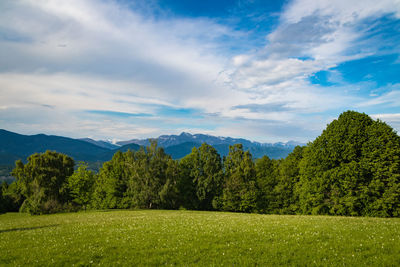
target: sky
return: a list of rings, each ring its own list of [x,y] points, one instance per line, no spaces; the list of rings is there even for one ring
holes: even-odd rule
[[[223,136],[240,137],[261,142],[295,141],[308,142],[319,136],[326,125],[347,110],[365,112],[373,118],[383,120],[396,130],[400,131],[400,0],[298,0],[278,1],[256,0],[71,0],[67,1],[37,0],[0,0],[0,128],[24,134],[42,133],[76,138],[89,137],[94,139],[121,140],[156,137],[162,134],[178,134],[183,131]]]

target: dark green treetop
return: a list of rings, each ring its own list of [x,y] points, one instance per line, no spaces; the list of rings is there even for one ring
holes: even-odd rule
[[[338,119],[329,124],[320,136],[305,149],[300,169],[301,176],[299,187],[300,206],[303,213],[349,215],[378,216],[400,216],[400,138],[392,128],[379,120],[375,121],[365,114],[352,111],[348,111],[341,114]]]
[[[256,172],[254,163],[250,151],[243,151],[243,146],[240,144],[234,144],[236,145],[230,146],[229,153],[225,159],[224,163],[225,177],[225,181],[222,199],[222,206],[224,210],[231,211],[251,212],[256,210],[257,206],[257,200],[258,190],[256,184]]]
[[[192,187],[195,194],[193,197],[197,200],[195,206],[196,209],[207,210],[213,209],[213,202],[215,202],[217,197],[222,193],[222,184],[223,180],[222,165],[221,159],[216,149],[210,145],[204,143],[198,148],[194,147],[191,153],[182,159],[180,163],[182,169],[187,170],[186,174],[189,180],[188,183],[192,183]]]
[[[68,179],[68,186],[70,195],[74,204],[86,209],[89,204],[91,200],[95,182],[96,176],[91,170],[88,170],[88,165],[82,162],[80,162],[78,168],[74,172]]]
[[[74,172],[74,162],[72,158],[63,154],[51,151],[47,151],[44,153],[37,153],[29,156],[27,160],[28,162],[24,165],[20,160],[16,162],[16,166],[11,174],[17,179],[17,184],[22,194],[26,199],[22,205],[21,210],[29,212],[33,214],[38,214],[54,212],[61,209],[62,203],[67,202],[68,195],[66,183],[67,183],[67,178]]]

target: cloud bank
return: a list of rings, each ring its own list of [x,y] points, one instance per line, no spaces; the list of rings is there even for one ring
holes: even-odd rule
[[[41,132],[78,137],[86,136],[98,139],[125,139],[150,137],[183,131],[201,132],[219,135],[242,137],[268,142],[292,140],[307,141],[315,137],[330,120],[346,109],[355,109],[379,115],[390,123],[399,111],[400,103],[392,99],[400,92],[398,84],[380,86],[340,79],[340,67],[342,63],[382,54],[399,54],[398,32],[388,38],[386,27],[389,22],[399,26],[400,1],[293,1],[284,6],[277,23],[265,37],[264,45],[249,48],[247,52],[238,54],[234,48],[239,43],[252,43],[248,30],[207,17],[155,16],[138,8],[113,1],[78,0],[74,1],[19,1],[5,0],[0,3],[0,124],[6,129],[28,134]],[[335,82],[331,85],[314,83],[309,79],[321,72],[328,72]],[[389,102],[391,109],[381,106]],[[359,92],[369,90],[364,94]]]

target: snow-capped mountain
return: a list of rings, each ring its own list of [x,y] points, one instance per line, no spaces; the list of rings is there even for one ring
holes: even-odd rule
[[[194,146],[199,147],[203,142],[213,146],[217,149],[221,156],[225,156],[228,154],[230,145],[238,144],[242,144],[245,150],[250,150],[254,158],[259,158],[265,155],[269,156],[271,158],[284,158],[293,150],[295,146],[304,144],[294,141],[274,143],[267,143],[253,142],[249,140],[241,138],[223,137],[219,137],[203,134],[191,134],[183,131],[180,135],[162,135],[156,138],[158,145],[165,148],[167,152],[171,154],[175,158],[179,158],[184,155],[189,154]],[[137,144],[143,146],[148,146],[151,139],[132,139],[132,140],[117,142],[118,145]]]
[[[221,145],[225,144],[230,145],[237,144],[241,144],[245,147],[284,147],[293,148],[298,145],[305,145],[294,141],[290,141],[285,143],[281,142],[277,143],[263,143],[255,142],[245,139],[240,138],[224,137],[218,137],[210,135],[202,134],[191,134],[183,131],[180,135],[162,135],[156,138],[158,145],[164,148],[177,145],[188,142],[199,143],[206,143],[212,145]],[[123,145],[133,143],[146,146],[150,144],[150,139],[131,139],[133,140],[123,141],[117,142],[118,145]]]

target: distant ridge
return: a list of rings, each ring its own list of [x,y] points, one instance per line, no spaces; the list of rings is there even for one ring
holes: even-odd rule
[[[16,159],[20,159],[25,160],[30,155],[37,152],[44,152],[47,150],[52,150],[72,156],[76,161],[85,160],[89,158],[96,161],[105,159],[104,154],[109,151],[109,150],[84,141],[65,137],[40,134],[34,135],[22,135],[4,130],[0,130],[0,164],[13,164]]]
[[[177,159],[183,158],[185,156],[191,153],[191,152],[194,147],[198,147],[202,145],[201,144],[193,142],[185,142],[178,145],[173,145],[165,148],[165,152],[170,155],[171,155],[172,158]]]
[[[127,146],[123,146],[112,149],[87,141],[87,139],[76,139],[65,137],[41,134],[33,135],[23,135],[0,129],[0,165],[13,165],[16,160],[20,159],[25,161],[28,156],[35,153],[40,153],[49,150],[55,151],[66,154],[74,158],[75,162],[84,161],[89,163],[94,162],[102,162],[110,160],[115,152],[118,150],[125,151],[129,149],[133,150],[137,150],[141,147],[135,144],[131,144]]]
[[[190,153],[193,147],[197,147],[204,143],[210,144],[215,147],[221,156],[226,156],[229,151],[229,146],[235,144],[242,144],[245,150],[250,150],[254,158],[259,158],[265,155],[275,159],[286,157],[297,145],[303,146],[304,144],[294,141],[274,143],[265,143],[253,142],[249,140],[240,138],[220,137],[202,134],[192,134],[183,132],[179,135],[162,135],[156,138],[158,145],[165,148],[166,152],[174,158],[180,158]],[[148,146],[151,139],[132,139],[132,140],[116,142],[117,144],[124,145],[133,143],[144,146]]]
[[[44,152],[50,150],[66,154],[74,158],[75,162],[84,161],[97,170],[101,166],[103,162],[110,160],[116,151],[139,150],[141,146],[146,146],[150,144],[149,139],[136,139],[119,142],[115,145],[107,141],[97,141],[89,138],[75,139],[66,137],[42,134],[32,135],[24,135],[0,129],[0,166],[6,166],[6,169],[10,169],[18,159],[25,161],[31,154]],[[226,137],[218,137],[202,134],[192,134],[183,132],[179,135],[162,135],[156,139],[159,145],[164,148],[166,153],[170,155],[175,159],[179,159],[190,153],[194,147],[198,147],[205,142],[215,147],[222,157],[228,154],[230,145],[239,143],[243,144],[244,149],[250,151],[255,159],[266,155],[274,159],[284,158],[293,150],[295,146],[301,144],[293,142],[271,144],[254,142],[245,139]]]
[[[201,143],[206,143],[212,145],[227,144],[231,145],[239,143],[249,147],[252,146],[270,146],[291,147],[306,145],[299,142],[293,141],[273,143],[265,143],[255,142],[245,139],[241,138],[223,137],[218,137],[210,135],[200,134],[191,134],[183,131],[180,135],[162,135],[157,138],[137,139],[133,139],[125,141],[120,141],[116,144],[123,145],[133,143],[145,146],[149,145],[151,139],[157,140],[158,145],[163,147],[167,147],[184,143],[188,142]]]
[[[120,145],[116,145],[106,141],[100,140],[94,140],[90,138],[81,138],[77,140],[81,140],[89,143],[91,143],[97,146],[108,149],[116,149],[120,147]]]

